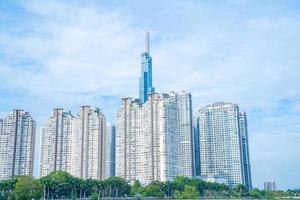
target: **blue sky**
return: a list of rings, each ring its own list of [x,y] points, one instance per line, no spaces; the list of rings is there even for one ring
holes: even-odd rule
[[[222,1],[212,0],[161,1],[157,0],[149,1],[120,1],[116,0],[108,1],[21,1],[1,0],[0,5],[0,118],[14,108],[22,108],[31,112],[38,123],[38,139],[40,135],[40,126],[55,107],[63,107],[77,114],[80,105],[88,104],[100,107],[106,115],[109,121],[114,122],[115,109],[119,106],[121,97],[132,96],[137,98],[140,55],[145,47],[144,31],[151,30],[151,52],[153,59],[153,81],[157,91],[164,92],[186,90],[192,93],[195,114],[201,106],[218,101],[227,101],[238,103],[241,109],[247,111],[248,117],[250,146],[253,182],[255,187],[261,187],[266,179],[276,179],[280,188],[300,188],[300,144],[300,67],[300,2],[295,0],[226,0]]]

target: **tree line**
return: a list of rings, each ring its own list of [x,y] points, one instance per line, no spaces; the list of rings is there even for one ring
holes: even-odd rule
[[[199,179],[180,176],[176,177],[173,181],[162,182],[158,181],[154,181],[149,184],[144,186],[137,180],[131,185],[125,180],[119,177],[112,177],[106,180],[86,179],[86,180],[75,177],[64,171],[55,171],[46,176],[39,179],[34,179],[29,176],[18,176],[8,180],[4,180],[0,181],[0,200],[19,200],[44,199],[66,199],[89,198],[93,200],[110,197],[134,197],[141,200],[144,197],[149,197],[181,199],[199,199],[200,197],[221,198],[245,198],[268,199],[290,197],[288,198],[300,197],[300,190],[274,191],[268,191],[256,189],[249,190],[242,185],[239,185],[234,188],[230,188],[224,184],[208,182]]]

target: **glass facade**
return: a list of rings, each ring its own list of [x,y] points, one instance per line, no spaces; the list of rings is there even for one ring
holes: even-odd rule
[[[116,132],[116,128],[114,124],[107,123],[106,126],[106,178],[107,178],[115,176],[115,150]]]
[[[239,117],[240,135],[240,137],[242,157],[243,173],[244,183],[247,188],[252,188],[251,171],[250,165],[249,150],[248,135],[247,120],[246,113],[244,112],[240,112]]]
[[[146,42],[147,42],[146,46],[146,50],[141,56],[141,73],[139,81],[139,99],[144,103],[147,101],[148,97],[148,93],[155,92],[155,90],[153,86],[152,85],[152,57],[150,56],[149,47],[149,33],[147,33],[146,36]]]
[[[194,141],[193,140],[194,150],[194,174],[195,176],[199,176],[201,175],[200,170],[200,149],[199,132],[199,118],[198,116],[193,119],[194,127],[193,137]]]

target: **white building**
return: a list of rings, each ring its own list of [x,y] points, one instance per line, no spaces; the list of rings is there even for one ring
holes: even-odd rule
[[[99,108],[95,108],[88,106],[80,106],[80,113],[74,117],[72,124],[72,134],[68,137],[69,148],[67,156],[67,171],[73,175],[81,178],[88,179],[88,178],[103,179],[105,178],[105,132],[106,124],[104,115]]]
[[[80,113],[74,117],[69,113],[64,112],[63,109],[54,109],[54,114],[51,115],[46,122],[43,128],[42,146],[41,169],[41,176],[44,176],[55,170],[63,170],[67,171],[73,175],[85,179],[89,178],[104,179],[105,177],[105,131],[106,127],[105,117],[99,108],[93,108],[89,106],[80,106]]]
[[[17,175],[28,175],[32,176],[33,172],[34,148],[36,128],[36,123],[30,115],[22,110],[13,110],[2,120],[0,120],[0,180],[7,179]]]
[[[148,100],[146,103],[142,104],[140,100],[134,100],[130,98],[126,98],[122,100],[122,106],[117,110],[116,121],[116,175],[124,178],[130,181],[137,179],[145,184],[155,180],[165,181],[173,179],[178,173],[178,147],[177,124],[177,108],[175,98],[174,98],[166,94],[152,93],[148,95]]]
[[[179,93],[171,92],[171,96],[176,99],[177,113],[177,128],[179,144],[178,151],[179,155],[178,159],[179,163],[179,175],[190,177],[194,176],[194,168],[195,162],[194,164],[193,135],[193,120],[192,101],[192,97],[190,93],[183,91]]]
[[[244,166],[244,163],[249,163],[248,141],[246,140],[247,136],[247,127],[245,124],[246,115],[239,112],[239,108],[237,104],[220,102],[203,107],[199,111],[199,125],[200,147],[201,175],[214,174],[223,176],[228,180],[228,184],[231,188],[241,183],[251,188],[251,182],[250,165]],[[243,120],[244,124],[240,124]],[[248,180],[246,184],[246,179]],[[247,150],[247,152],[243,151]]]
[[[66,112],[61,108],[56,108],[50,116],[46,121],[42,129],[42,141],[41,162],[40,175],[45,176],[53,171],[60,170],[66,170],[67,161],[68,143],[68,138],[70,137],[72,125],[72,121],[73,117],[70,112]]]
[[[138,143],[136,138],[140,132],[141,124],[141,107],[142,105],[140,100],[134,100],[130,98],[123,98],[121,107],[117,110],[116,117],[116,175],[130,181],[137,179],[136,166],[141,163],[137,163],[137,147]]]
[[[215,183],[224,184],[228,186],[228,180],[224,177],[219,175],[211,174],[206,174],[204,175],[195,177],[205,181]]]

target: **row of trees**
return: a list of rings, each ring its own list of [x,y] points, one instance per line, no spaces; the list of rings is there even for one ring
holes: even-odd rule
[[[0,200],[5,199],[27,200],[44,198],[49,199],[61,199],[70,198],[74,199],[79,198],[88,198],[97,199],[105,197],[122,197],[130,195],[130,185],[124,179],[117,177],[112,177],[106,180],[86,179],[88,180],[81,179],[73,176],[66,172],[62,171],[55,171],[48,175],[39,179],[34,179],[28,176],[18,176],[13,178],[13,179],[1,181],[0,184]]]
[[[138,180],[131,185],[123,179],[118,177],[112,177],[106,180],[101,180],[89,179],[85,180],[75,177],[64,171],[55,171],[48,175],[39,179],[34,179],[27,176],[21,176],[8,180],[0,181],[0,200],[9,199],[25,200],[45,198],[48,199],[60,199],[69,198],[73,199],[80,198],[90,198],[94,200],[107,197],[135,197],[139,198],[146,197],[157,197],[161,198],[168,197],[178,199],[196,199],[200,197],[227,198],[233,197],[270,198],[270,199],[278,197],[300,197],[300,190],[276,191],[274,192],[258,190],[258,189],[247,190],[244,186],[240,185],[232,189],[223,184],[206,182],[198,179],[179,176],[170,182],[165,182],[155,181],[143,187]]]

